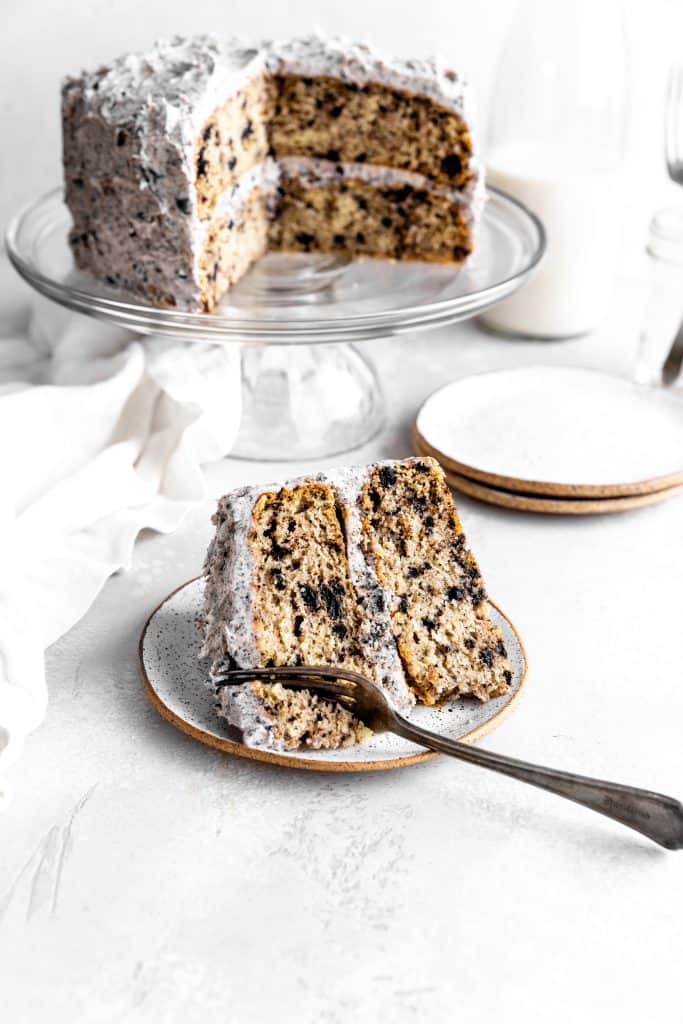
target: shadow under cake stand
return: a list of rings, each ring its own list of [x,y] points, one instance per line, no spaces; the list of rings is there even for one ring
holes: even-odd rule
[[[270,254],[263,258],[227,295],[214,314],[188,313],[153,307],[75,271],[67,239],[71,219],[59,188],[26,206],[12,221],[6,237],[9,258],[20,275],[37,291],[68,308],[144,334],[163,335],[190,342],[241,346],[242,417],[233,456],[251,459],[285,461],[326,457],[362,446],[379,432],[384,422],[384,400],[373,364],[356,344],[453,323],[476,315],[510,295],[525,281],[543,256],[546,240],[541,222],[525,206],[501,191],[489,189],[478,236],[477,251],[467,269],[424,263],[342,258],[310,254]]]

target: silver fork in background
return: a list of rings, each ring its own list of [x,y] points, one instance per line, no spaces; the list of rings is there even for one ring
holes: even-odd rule
[[[645,835],[667,849],[683,849],[683,805],[671,797],[633,787],[582,776],[529,763],[450,739],[413,724],[393,709],[383,692],[370,680],[354,672],[328,667],[298,666],[266,669],[234,670],[227,673],[218,686],[236,685],[253,680],[279,682],[293,689],[307,689],[326,699],[338,702],[375,732],[391,732],[419,745],[512,777],[563,797],[613,819]]]
[[[666,100],[665,125],[665,157],[668,174],[672,181],[683,186],[683,66],[677,66],[672,69],[669,75]],[[661,382],[664,386],[669,386],[677,380],[683,363],[683,322],[682,322],[662,367]],[[683,274],[681,284],[683,291]]]
[[[665,125],[665,156],[667,168],[670,178],[679,185],[683,185],[683,66],[677,66],[672,69],[669,75],[666,100]]]

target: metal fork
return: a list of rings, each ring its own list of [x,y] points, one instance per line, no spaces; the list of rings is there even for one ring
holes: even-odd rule
[[[683,849],[683,804],[672,798],[658,793],[536,765],[450,739],[413,724],[394,710],[381,690],[365,676],[344,669],[316,666],[298,666],[277,668],[229,671],[218,686],[235,685],[252,680],[281,683],[292,689],[307,689],[326,699],[340,703],[375,732],[390,732],[422,746],[509,776],[556,794],[613,819],[645,835],[668,850]]]

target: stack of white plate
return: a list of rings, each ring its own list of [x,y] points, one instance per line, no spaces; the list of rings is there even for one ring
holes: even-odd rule
[[[501,507],[545,513],[579,515],[617,512],[658,503],[683,492],[683,398],[680,392],[646,387],[598,371],[559,367],[530,367],[466,377],[453,382],[431,395],[421,408],[415,423],[414,438],[417,452],[438,458],[453,488],[472,497]]]

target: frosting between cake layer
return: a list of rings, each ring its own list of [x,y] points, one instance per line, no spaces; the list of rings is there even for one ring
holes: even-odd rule
[[[365,638],[365,655],[376,671],[378,678],[390,699],[399,708],[407,708],[415,704],[415,698],[406,683],[404,671],[395,644],[390,620],[391,596],[382,586],[376,574],[372,560],[365,553],[361,545],[362,537],[362,526],[358,503],[362,489],[368,477],[367,469],[353,467],[328,474],[327,479],[335,490],[339,503],[345,512],[346,550],[352,582],[356,593],[366,610],[370,626],[369,635]]]
[[[347,162],[335,163],[325,159],[308,157],[280,157],[277,162],[283,177],[295,177],[306,187],[326,186],[340,180],[359,180],[375,185],[409,185],[416,190],[423,189],[448,198],[454,205],[469,206],[473,217],[476,217],[483,204],[485,191],[483,180],[477,177],[466,188],[454,188],[441,184],[426,176],[415,172],[375,164]]]
[[[241,176],[237,181],[222,192],[217,201],[213,213],[213,219],[228,219],[238,214],[240,208],[248,198],[254,188],[258,188],[265,196],[276,197],[281,175],[279,163],[269,158],[255,165]],[[199,221],[199,235],[203,237],[212,220]]]

